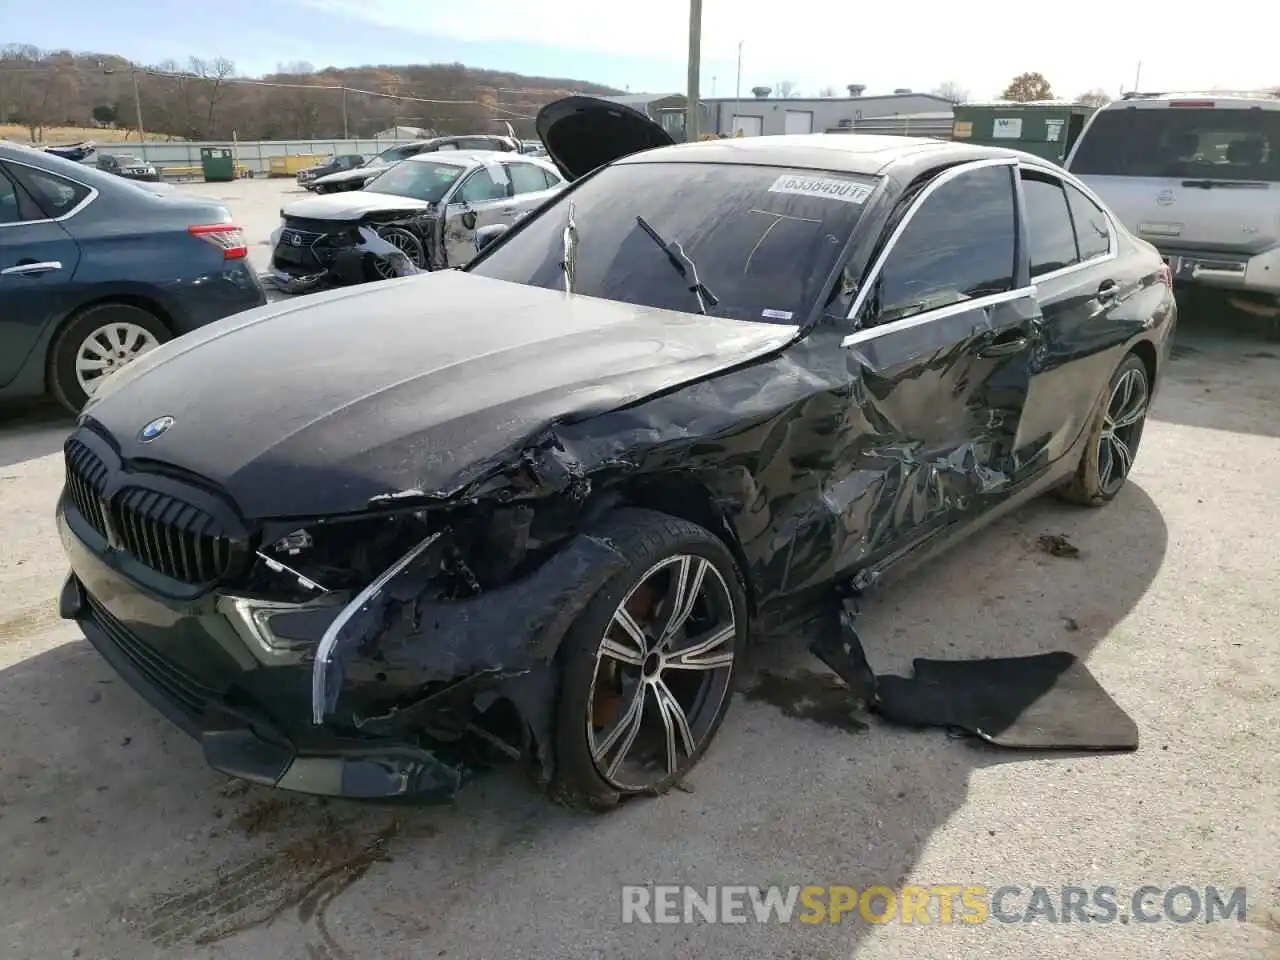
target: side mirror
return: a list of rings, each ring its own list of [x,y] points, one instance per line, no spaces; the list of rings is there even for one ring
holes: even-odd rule
[[[476,231],[474,240],[476,252],[481,252],[509,230],[509,224],[494,224],[480,228]]]
[[[468,209],[463,212],[461,216],[461,222],[463,227],[468,230],[475,230],[478,219],[477,212]]]

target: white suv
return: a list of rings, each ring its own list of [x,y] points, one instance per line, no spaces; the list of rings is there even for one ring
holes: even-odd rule
[[[1065,165],[1098,193],[1130,230],[1157,246],[1169,265],[1175,281],[1234,292],[1234,301],[1252,312],[1280,313],[1280,99],[1274,95],[1206,94],[1132,94],[1097,111],[1087,122]]]

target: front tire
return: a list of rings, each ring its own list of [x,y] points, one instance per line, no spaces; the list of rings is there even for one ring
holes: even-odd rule
[[[630,509],[613,514],[609,538],[628,563],[593,598],[568,632],[561,647],[562,685],[558,707],[553,796],[567,806],[605,811],[633,794],[661,794],[676,784],[698,763],[717,733],[729,707],[737,654],[745,647],[749,616],[741,578],[732,555],[719,539],[697,524],[656,512]]]
[[[1084,453],[1073,479],[1057,492],[1066,501],[1099,508],[1113,500],[1123,487],[1135,461],[1142,436],[1150,398],[1150,383],[1146,366],[1135,354],[1128,354],[1108,382],[1107,392],[1093,423]]]
[[[48,378],[50,389],[57,400],[73,414],[79,412],[105,377],[170,339],[170,331],[156,315],[138,306],[118,303],[104,303],[88,307],[73,317],[56,336],[50,352]]]

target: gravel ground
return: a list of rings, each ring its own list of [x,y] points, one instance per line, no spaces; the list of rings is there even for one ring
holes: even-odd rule
[[[1189,333],[1180,340],[1129,486],[1109,509],[1084,512],[1049,501],[1034,503],[871,600],[862,630],[875,669],[907,671],[912,656],[982,656],[1065,649],[1080,655],[1142,729],[1142,749],[1130,755],[1047,757],[976,748],[961,741],[874,724],[861,733],[804,718],[827,686],[799,636],[784,639],[768,666],[797,678],[795,691],[737,699],[717,743],[681,791],[595,818],[561,811],[514,775],[493,772],[466,789],[451,808],[413,808],[313,801],[246,786],[206,770],[194,745],[147,707],[53,611],[65,568],[50,519],[62,477],[58,451],[68,423],[45,406],[0,411],[0,723],[9,732],[0,754],[0,957],[37,960],[173,957],[335,960],[447,958],[751,958],[929,960],[972,955],[1011,960],[1120,956],[1133,960],[1280,957],[1280,764],[1280,682],[1276,489],[1280,482],[1280,346]],[[1247,887],[1247,923],[874,925],[848,918],[841,925],[622,925],[622,883],[924,885],[1115,886]],[[255,241],[266,241],[283,187],[258,182],[187,188],[215,196],[257,199],[228,201]],[[1082,550],[1079,559],[1054,558],[1037,549],[1038,536],[1060,532]]]

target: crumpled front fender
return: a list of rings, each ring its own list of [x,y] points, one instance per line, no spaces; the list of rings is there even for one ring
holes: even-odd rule
[[[447,546],[445,533],[437,533],[421,542],[364,589],[335,617],[320,640],[312,674],[312,721],[320,726],[335,713],[348,664],[356,657],[420,675],[423,685],[488,673],[508,678],[531,672],[553,659],[567,630],[598,590],[626,564],[625,559],[606,538],[579,533],[538,568],[518,581],[460,600],[442,600],[431,596]]]

